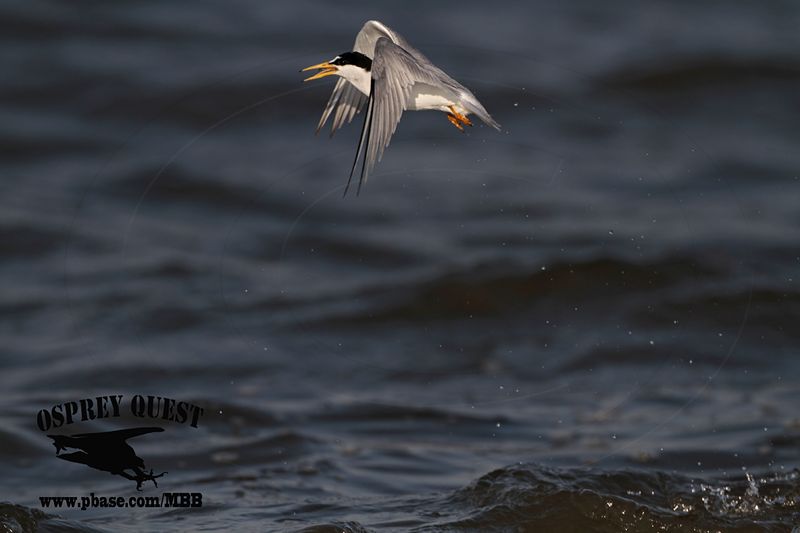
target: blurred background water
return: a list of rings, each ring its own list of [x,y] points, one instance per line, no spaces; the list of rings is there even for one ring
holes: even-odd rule
[[[0,460],[3,470],[0,522],[6,530],[483,531],[789,530],[800,522],[798,341],[800,241],[800,54],[800,5],[792,1],[559,3],[407,2],[396,4],[169,0],[128,2],[7,2],[0,6],[0,170],[0,249],[2,337]],[[302,84],[299,69],[351,49],[355,34],[367,19],[380,19],[473,91],[504,128],[500,134],[480,124],[461,135],[438,113],[408,113],[360,197],[340,197],[357,143],[361,116],[334,137],[312,134],[333,83]],[[34,425],[38,409],[98,394],[156,394],[199,403],[206,411],[197,430],[167,423],[163,436],[138,438],[135,449],[154,470],[170,470],[151,495],[163,490],[204,492],[204,509],[51,511],[41,514],[39,495],[136,494],[131,481],[53,458],[51,443]],[[81,425],[80,431],[114,429],[101,423]]]

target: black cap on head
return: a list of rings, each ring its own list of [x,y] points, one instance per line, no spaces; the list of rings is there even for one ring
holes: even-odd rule
[[[371,71],[371,66],[372,60],[368,57],[358,52],[344,52],[335,58],[331,63],[338,66],[348,65],[349,64],[362,68],[367,71]]]

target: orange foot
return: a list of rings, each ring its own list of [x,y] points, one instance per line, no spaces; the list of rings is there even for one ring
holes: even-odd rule
[[[460,121],[459,120],[455,115],[449,113],[446,115],[450,123],[452,124],[462,132],[464,131],[463,126],[462,126]]]
[[[463,131],[462,125],[473,126],[472,122],[464,115],[460,114],[455,108],[454,106],[449,106],[451,113],[448,114],[448,118],[450,121],[452,123],[462,131]]]

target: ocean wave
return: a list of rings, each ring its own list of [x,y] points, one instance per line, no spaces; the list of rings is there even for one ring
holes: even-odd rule
[[[561,531],[639,531],[672,530],[703,532],[719,530],[781,529],[793,526],[800,499],[798,472],[760,477],[749,476],[715,481],[698,482],[689,477],[661,472],[623,471],[599,471],[576,469],[554,469],[531,465],[520,465],[497,470],[482,477],[446,500],[445,505],[458,508],[459,517],[423,528],[418,531]]]
[[[797,82],[800,78],[800,65],[793,57],[756,57],[752,58],[740,57],[673,57],[664,58],[649,58],[647,63],[634,63],[607,74],[599,80],[601,85],[622,89],[649,92],[665,92],[686,89],[698,90],[722,86],[728,90],[733,86],[757,82]]]
[[[717,266],[701,263],[697,258],[673,256],[639,262],[611,257],[596,257],[574,262],[553,264],[545,267],[517,265],[514,269],[508,262],[476,265],[463,269],[449,270],[426,281],[418,282],[411,286],[383,287],[365,290],[359,297],[372,303],[361,311],[325,317],[305,325],[326,326],[360,326],[364,324],[397,321],[413,322],[482,316],[497,317],[511,315],[551,300],[580,302],[601,301],[608,296],[624,302],[626,297],[673,287],[682,284],[696,285],[698,280],[709,279],[723,275]]]

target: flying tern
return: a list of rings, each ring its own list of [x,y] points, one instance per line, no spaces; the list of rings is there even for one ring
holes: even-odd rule
[[[317,127],[317,133],[333,114],[331,135],[345,123],[350,121],[367,104],[357,152],[344,193],[346,194],[362,153],[363,159],[357,194],[374,166],[380,160],[394,133],[404,110],[437,110],[445,113],[450,123],[463,132],[463,126],[473,126],[467,115],[474,114],[487,124],[500,131],[500,126],[471,92],[435,65],[398,33],[378,21],[367,21],[356,37],[353,51],[342,53],[328,61],[307,67],[301,71],[320,70],[305,80],[309,81],[333,75],[340,77],[335,86]]]

